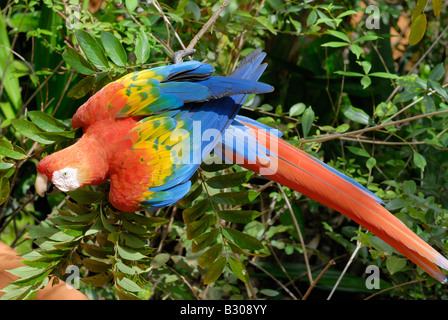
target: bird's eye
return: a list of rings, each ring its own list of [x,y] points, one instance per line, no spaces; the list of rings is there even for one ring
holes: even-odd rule
[[[63,177],[67,177],[68,176],[68,172],[64,172],[62,173]]]

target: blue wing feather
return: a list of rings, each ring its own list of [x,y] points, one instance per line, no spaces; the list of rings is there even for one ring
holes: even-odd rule
[[[167,135],[163,135],[164,140],[151,137],[153,142],[171,146],[173,152],[189,150],[188,154],[182,154],[182,161],[172,169],[172,173],[164,184],[156,187],[148,188],[152,196],[141,203],[149,209],[155,209],[169,205],[181,199],[189,190],[191,185],[190,181],[191,177],[201,164],[204,158],[210,154],[216,146],[221,143],[223,132],[232,124],[240,129],[244,129],[240,122],[234,120],[247,94],[269,92],[273,90],[271,86],[256,81],[264,70],[266,65],[259,65],[266,55],[257,50],[246,58],[229,78],[210,76],[214,69],[198,62],[188,62],[170,66],[166,69],[160,68],[156,71],[165,76],[160,85],[163,95],[176,97],[173,101],[180,100],[185,104],[179,106],[180,112],[166,114],[178,123],[183,123],[181,129],[188,132],[188,138],[179,143],[175,143],[168,141]],[[202,138],[207,135],[211,136],[209,140]],[[183,82],[188,80],[196,82]],[[252,156],[255,154],[250,150]]]

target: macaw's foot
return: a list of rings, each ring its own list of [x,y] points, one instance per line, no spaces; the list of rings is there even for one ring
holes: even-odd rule
[[[173,54],[173,58],[172,59],[174,64],[180,63],[183,62],[183,58],[187,56],[193,55],[196,51],[195,49],[192,49],[188,50],[181,50],[177,51]]]

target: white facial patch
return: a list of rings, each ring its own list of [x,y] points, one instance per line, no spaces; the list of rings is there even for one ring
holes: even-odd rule
[[[77,175],[78,169],[72,168],[65,168],[60,170],[53,173],[52,181],[53,183],[59,190],[64,192],[71,191],[78,189],[80,186]]]

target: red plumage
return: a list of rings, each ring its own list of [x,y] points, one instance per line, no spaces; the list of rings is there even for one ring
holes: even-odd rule
[[[387,210],[373,197],[362,189],[326,168],[315,158],[303,151],[294,147],[288,143],[248,123],[243,124],[253,129],[249,131],[256,136],[258,143],[270,150],[274,147],[278,157],[270,156],[271,162],[261,159],[254,163],[245,163],[240,165],[250,170],[259,173],[281,184],[299,192],[345,215],[367,229],[400,252],[441,282],[446,282],[446,276],[437,266],[448,269],[448,261],[439,253],[409,229],[406,225]]]

